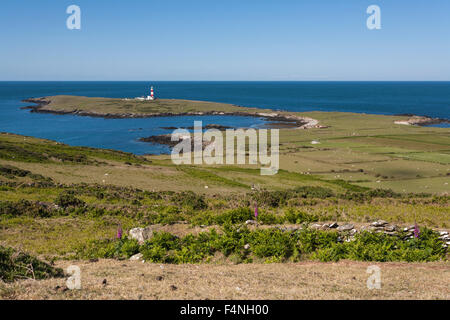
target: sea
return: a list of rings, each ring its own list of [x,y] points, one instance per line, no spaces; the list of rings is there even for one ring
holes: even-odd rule
[[[140,155],[147,154],[161,154],[170,152],[168,146],[138,141],[142,137],[170,133],[165,127],[191,127],[194,120],[202,120],[204,126],[208,124],[218,124],[231,127],[258,128],[267,124],[265,119],[252,117],[218,115],[197,117],[189,116],[134,119],[105,119],[101,118],[33,113],[20,107],[31,105],[21,101],[28,98],[58,95],[76,95],[92,97],[130,98],[149,94],[150,86],[154,86],[156,98],[199,100],[228,103],[242,106],[291,111],[334,111],[392,115],[401,114],[411,114],[450,119],[450,82],[272,82],[166,81],[118,82],[0,82],[0,131],[48,139],[75,146],[85,146],[125,151]],[[450,127],[448,123],[442,123],[434,126]]]

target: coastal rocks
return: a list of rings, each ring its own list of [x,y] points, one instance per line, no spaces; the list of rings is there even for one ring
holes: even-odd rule
[[[227,129],[231,129],[232,127],[216,124],[208,124],[203,126],[203,129],[215,129],[220,130],[222,131]],[[194,130],[194,128],[193,126],[187,127],[178,127],[170,126],[168,127],[160,127],[163,129],[168,130],[185,129],[190,130]]]
[[[170,146],[168,147],[173,147],[180,143],[180,141],[172,141],[172,135],[170,134],[162,134],[164,135],[151,136],[147,137],[139,138],[139,141],[146,142],[155,143]],[[189,139],[191,144],[191,150],[193,149],[197,138],[193,138],[191,134],[186,134],[188,135],[181,136],[180,139],[181,140]],[[205,147],[212,143],[211,142],[202,140],[200,142],[202,146],[202,149],[207,148]]]
[[[131,239],[133,239],[137,240],[139,244],[143,244],[146,240],[150,239],[153,235],[153,228],[151,227],[148,227],[144,228],[134,228],[129,231],[129,235]]]
[[[146,142],[161,144],[166,145],[173,147],[179,143],[178,141],[172,141],[171,139],[171,135],[169,134],[164,134],[162,135],[152,136],[140,138],[139,141]]]
[[[406,120],[400,120],[394,121],[395,124],[406,125],[416,125],[421,126],[434,124],[445,123],[449,123],[450,121],[449,119],[434,118],[423,116],[407,115],[411,117],[410,118]]]

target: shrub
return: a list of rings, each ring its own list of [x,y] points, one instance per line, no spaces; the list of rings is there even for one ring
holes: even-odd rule
[[[287,200],[292,197],[292,192],[288,191],[271,191],[263,190],[253,195],[253,200],[257,202],[259,205],[263,206],[274,207],[278,207],[286,203]]]
[[[374,189],[367,192],[367,195],[372,198],[378,197],[379,198],[400,198],[402,195],[393,191],[394,190],[388,189],[382,189],[376,188],[378,189]]]
[[[434,261],[445,258],[447,251],[437,233],[425,228],[421,232],[420,238],[403,240],[403,235],[395,236],[378,233],[363,232],[356,235],[353,241],[343,243],[336,231],[311,230],[307,228],[292,232],[283,231],[276,229],[259,229],[251,232],[245,225],[238,225],[227,222],[222,229],[222,234],[213,230],[195,235],[190,234],[181,238],[166,232],[155,233],[153,237],[140,246],[135,241],[125,238],[121,240],[99,240],[93,241],[77,250],[77,258],[128,258],[139,251],[143,254],[143,258],[147,261],[158,263],[196,263],[208,261],[217,252],[221,252],[228,258],[236,263],[251,262],[253,257],[264,258],[266,262],[282,262],[289,258],[294,261],[298,260],[301,254],[306,254],[307,258],[319,260],[324,262],[345,259],[365,261]],[[243,249],[246,244],[250,244],[249,248]]]
[[[295,224],[299,224],[305,222],[315,222],[319,221],[319,217],[316,215],[309,214],[305,212],[299,211],[295,211],[291,208],[290,208],[285,212],[284,217],[284,219],[290,223]]]
[[[55,203],[61,207],[65,208],[72,207],[81,207],[85,205],[83,201],[79,199],[74,196],[73,192],[67,191],[69,192],[64,192],[59,194],[55,202]]]
[[[294,239],[290,237],[289,233],[274,229],[266,229],[264,230],[257,230],[251,233],[250,240],[250,244],[253,252],[256,256],[261,258],[266,257],[274,257],[280,259],[284,259],[289,257],[293,252],[295,243]]]
[[[215,221],[216,223],[221,225],[227,223],[233,224],[242,223],[248,220],[249,220],[253,219],[254,215],[252,214],[254,214],[250,208],[246,207],[241,207],[239,208],[230,210],[222,214],[216,216]]]
[[[62,269],[53,267],[50,265],[32,256],[22,252],[17,252],[13,249],[0,246],[0,280],[7,282],[11,282],[20,279],[32,278],[35,279],[45,279],[53,277],[63,277],[64,273]]]
[[[37,202],[33,202],[25,200],[21,200],[17,202],[4,201],[6,202],[0,202],[0,215],[13,216],[22,216],[22,215],[34,217],[43,217],[41,218],[49,217],[57,213],[56,211],[51,209],[46,205],[42,203]]]
[[[334,244],[330,246],[331,247],[317,249],[316,251],[312,253],[311,258],[315,260],[318,260],[322,262],[328,262],[332,261],[335,262],[339,261],[341,257],[345,254],[345,247],[339,244]]]
[[[268,212],[260,212],[257,219],[257,221],[267,225],[276,224],[280,224],[284,222],[284,217],[277,216],[276,214]]]
[[[198,195],[195,193],[191,191],[186,191],[188,192],[184,192],[178,193],[173,196],[172,197],[172,201],[176,204],[182,206],[187,206],[193,209],[194,210],[199,210],[206,209],[207,205],[202,195]]]
[[[138,253],[140,247],[136,239],[128,239],[126,238],[120,241],[121,245],[120,250],[120,256],[124,256],[125,258],[129,258],[134,255]]]
[[[123,259],[128,258],[135,254],[139,252],[139,245],[136,240],[125,237],[121,239],[109,240],[110,239],[102,240],[93,240],[87,243],[76,248],[76,253],[75,257],[83,259],[104,258],[108,258]]]
[[[333,231],[324,231],[309,229],[301,229],[297,234],[297,240],[298,240],[297,244],[301,253],[311,253],[318,249],[326,248],[331,246],[336,243],[337,243],[338,239],[338,233]]]
[[[196,226],[203,225],[211,225],[215,223],[216,221],[216,215],[211,212],[207,211],[209,212],[200,212],[196,214],[190,218],[190,222],[194,225],[198,225]]]
[[[302,186],[295,189],[294,190],[298,196],[302,197],[303,198],[316,198],[323,199],[335,196],[331,189],[317,186]]]
[[[226,257],[233,253],[239,254],[243,254],[242,250],[244,246],[248,241],[249,236],[250,232],[246,226],[239,226],[231,225],[230,223],[226,223],[223,227],[223,234],[216,238],[216,246]]]

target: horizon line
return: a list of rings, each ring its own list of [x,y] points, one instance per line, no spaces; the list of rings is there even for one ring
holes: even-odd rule
[[[449,80],[0,80],[0,82],[450,82],[450,78]]]

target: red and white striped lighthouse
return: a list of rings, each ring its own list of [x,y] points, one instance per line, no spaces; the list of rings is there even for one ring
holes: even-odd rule
[[[151,86],[151,93],[150,94],[151,100],[154,100],[154,93],[153,86]]]

